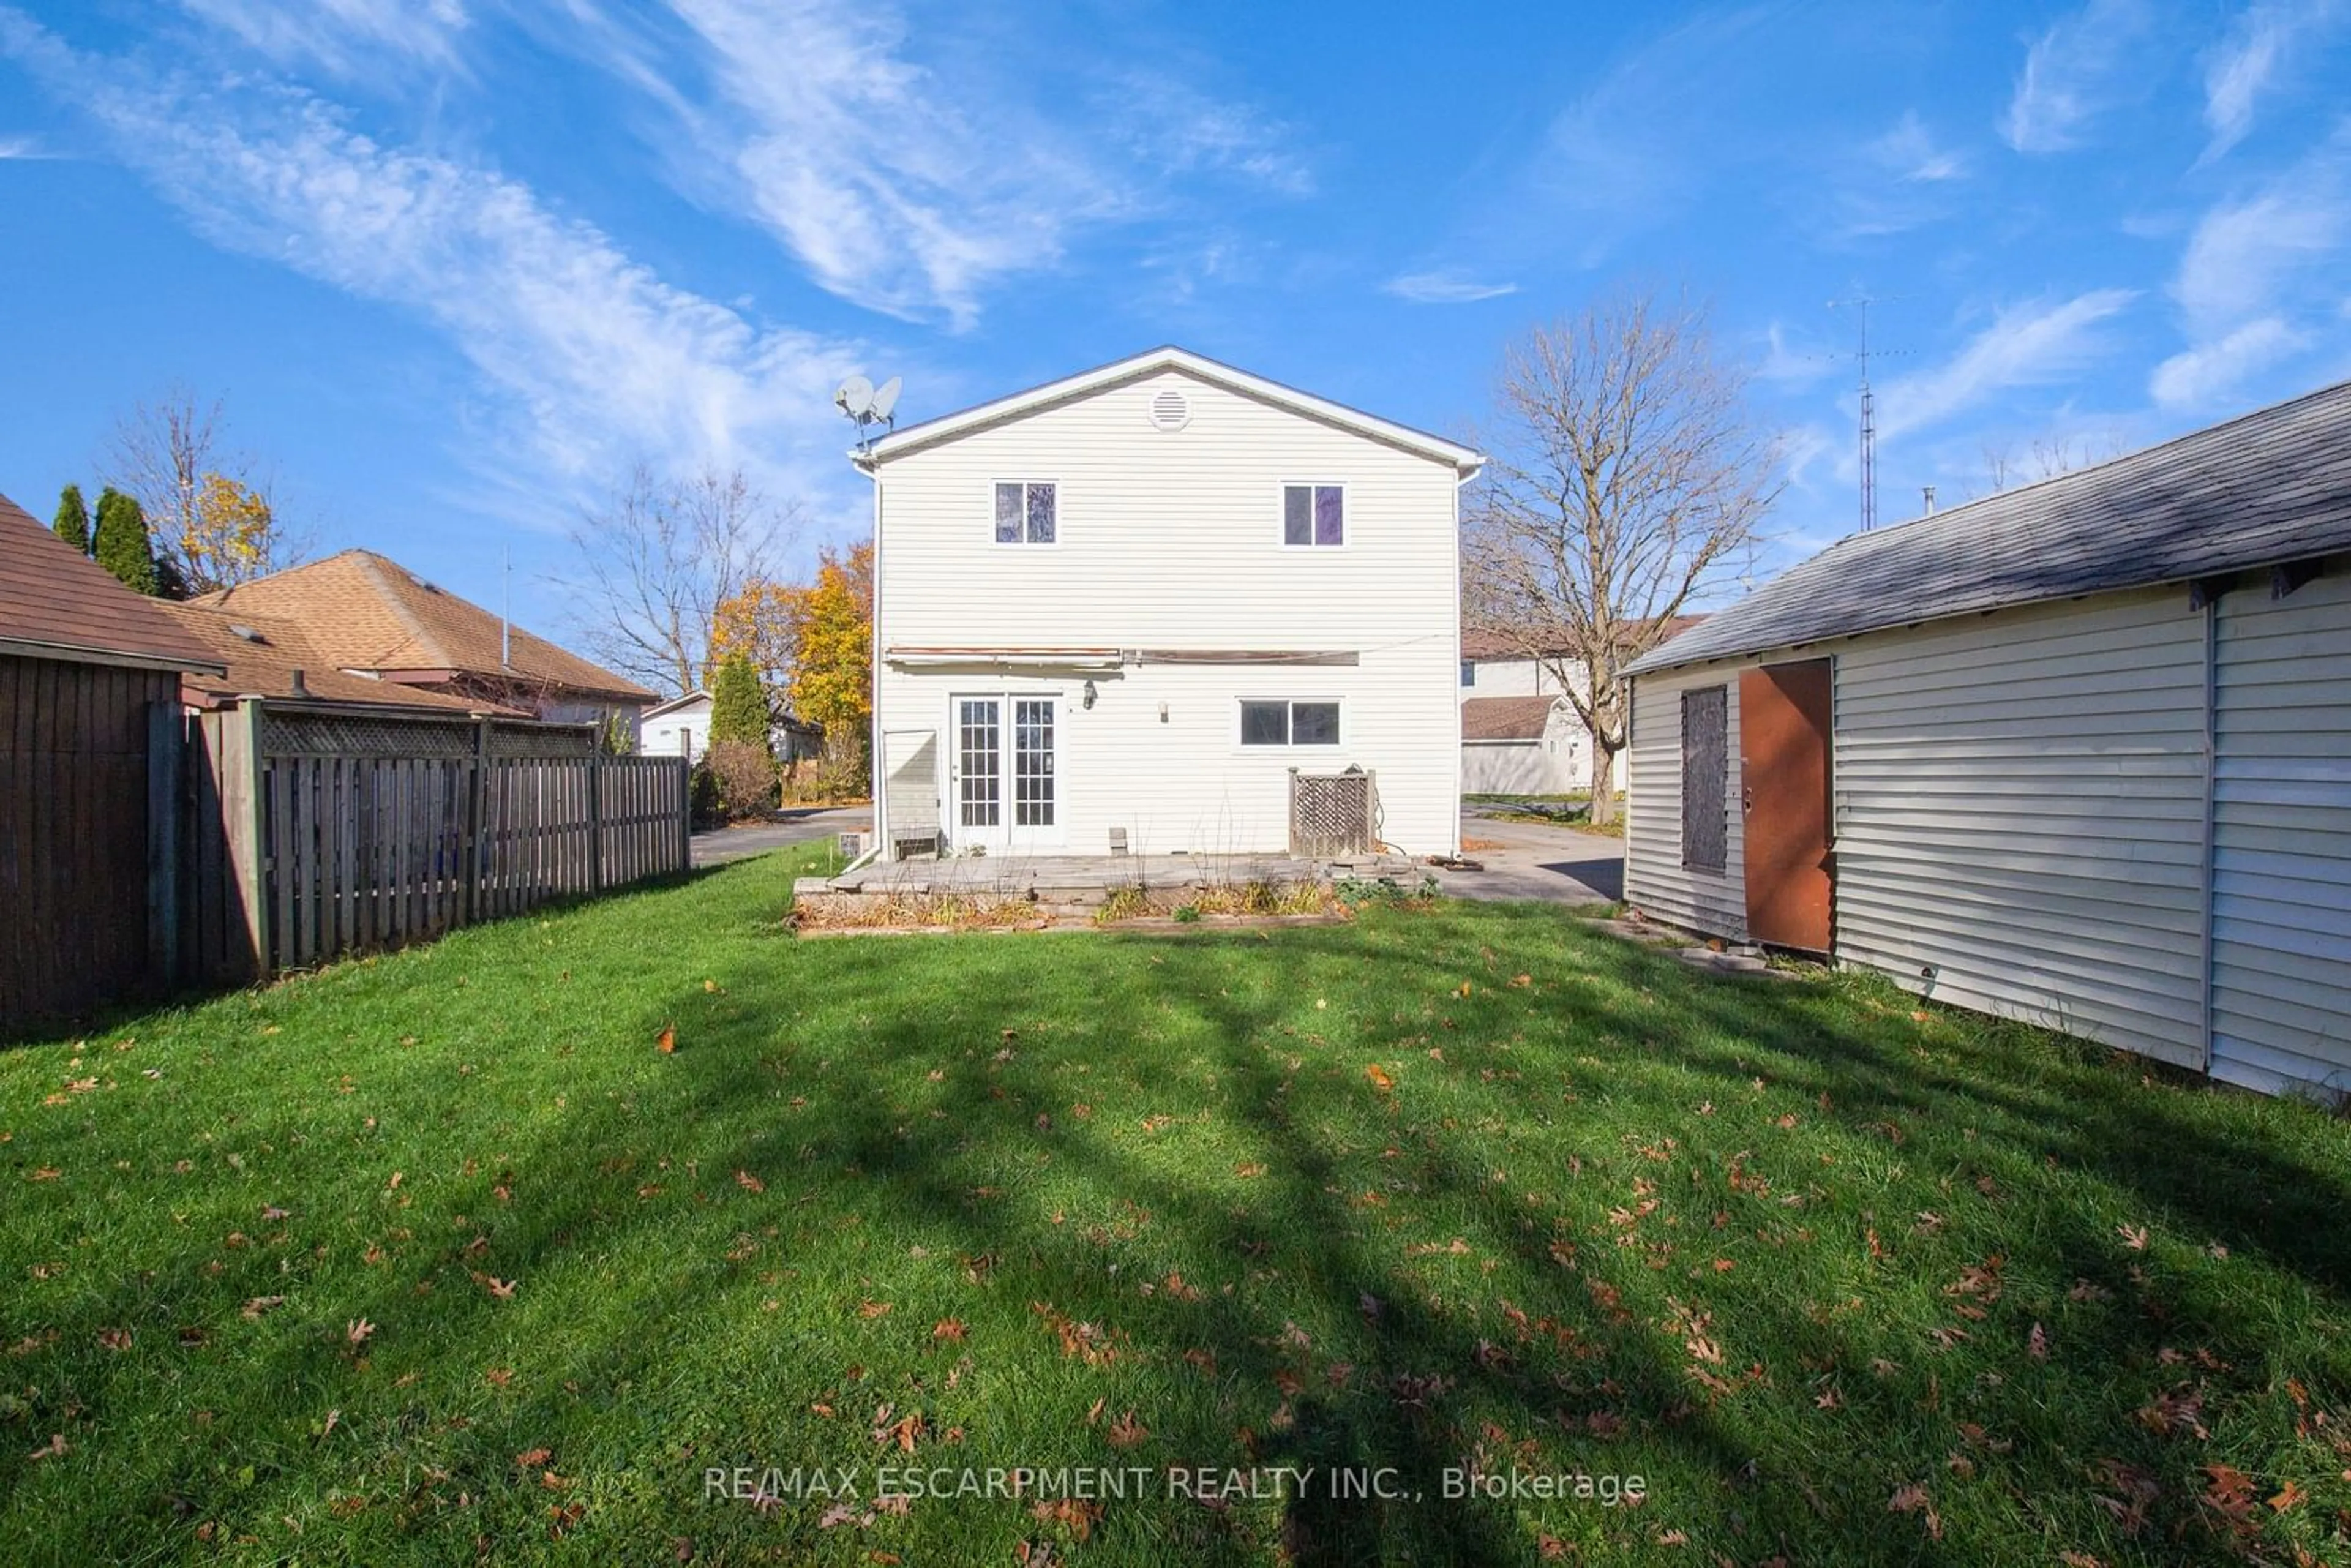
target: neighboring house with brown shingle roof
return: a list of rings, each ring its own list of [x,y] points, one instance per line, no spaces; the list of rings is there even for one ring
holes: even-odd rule
[[[506,626],[498,616],[432,584],[381,554],[355,549],[203,597],[191,605],[285,639],[277,647],[300,650],[305,682],[317,693],[320,675],[331,673],[403,691],[412,697],[479,710],[496,708],[557,722],[599,720],[619,714],[634,735],[638,716],[657,695],[521,628]],[[295,655],[290,652],[261,661],[290,670]]]
[[[156,601],[156,605],[225,666],[225,673],[188,672],[182,678],[182,699],[189,708],[223,708],[246,696],[318,701],[434,715],[489,714],[504,716],[531,716],[525,709],[451,693],[344,672],[320,653],[298,623],[282,618],[231,612],[213,604]]]

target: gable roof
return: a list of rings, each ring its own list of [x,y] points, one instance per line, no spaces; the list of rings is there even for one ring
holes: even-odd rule
[[[1474,476],[1486,461],[1477,451],[1442,437],[1311,394],[1172,345],[1167,345],[897,430],[873,442],[869,449],[851,452],[852,462],[870,474],[882,463],[990,425],[1008,421],[1164,371],[1176,371],[1205,382],[1452,465],[1463,481]]]
[[[1461,705],[1461,738],[1465,741],[1519,741],[1541,739],[1559,699],[1549,695],[1468,698]]]
[[[152,668],[217,671],[220,666],[202,644],[183,632],[153,601],[127,588],[102,567],[79,553],[5,497],[0,497],[0,653]]]
[[[429,583],[386,557],[363,549],[351,549],[193,600],[239,619],[258,615],[296,623],[324,664],[338,668],[391,672],[442,670],[634,700],[650,700],[656,694],[517,626],[511,628],[511,663],[502,663],[500,617]]]
[[[640,716],[641,721],[649,721],[696,705],[709,705],[713,700],[708,691],[697,689],[669,699],[643,710]]]
[[[529,716],[524,710],[425,688],[348,674],[320,653],[299,624],[289,620],[229,612],[214,604],[157,602],[158,608],[214,658],[215,669],[183,675],[181,690],[189,706],[212,706],[249,695],[279,698],[303,696],[329,702],[458,714],[482,713]],[[304,690],[297,693],[294,677],[299,671]]]
[[[2351,550],[2351,382],[2321,390],[2131,455],[1880,530],[1855,535],[1821,552],[1630,666],[1634,674],[1913,623],[2120,589],[2179,582]]]

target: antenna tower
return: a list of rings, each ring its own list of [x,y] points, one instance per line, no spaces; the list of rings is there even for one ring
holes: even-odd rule
[[[1858,364],[1858,454],[1859,527],[1862,531],[1873,530],[1876,522],[1876,427],[1873,388],[1870,379],[1870,361],[1874,354],[1888,351],[1872,350],[1869,336],[1869,307],[1896,297],[1874,297],[1858,291],[1852,298],[1829,301],[1831,309],[1850,307],[1857,313],[1858,342],[1854,357]]]

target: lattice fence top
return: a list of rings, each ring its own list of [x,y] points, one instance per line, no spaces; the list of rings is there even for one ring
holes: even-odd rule
[[[336,714],[292,713],[263,709],[261,748],[268,755],[340,755],[455,758],[470,756],[474,747],[474,727],[470,722]]]
[[[449,758],[472,757],[476,744],[476,724],[470,719],[290,711],[264,706],[262,723],[262,750],[271,756],[359,756]],[[488,755],[499,758],[577,758],[591,755],[599,747],[595,727],[500,721],[489,727]]]
[[[590,755],[598,749],[598,735],[593,726],[555,726],[501,722],[491,727],[489,754],[497,758],[573,758]]]
[[[1291,774],[1290,833],[1292,853],[1314,856],[1369,853],[1374,847],[1376,799],[1374,775],[1363,771],[1330,775]]]

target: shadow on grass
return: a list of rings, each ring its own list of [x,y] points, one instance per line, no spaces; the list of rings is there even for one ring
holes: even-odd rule
[[[1143,1561],[1506,1562],[1534,1555],[1533,1517],[1589,1556],[1650,1550],[1668,1527],[1738,1561],[1976,1562],[2060,1540],[2129,1555],[2205,1527],[2189,1495],[2168,1496],[2135,1548],[2093,1500],[2089,1468],[2113,1458],[2183,1485],[2191,1454],[2133,1419],[2146,1380],[2262,1388],[2294,1372],[2240,1296],[2131,1246],[2116,1218],[2225,1246],[2336,1305],[2346,1278],[2343,1166],[2231,1133],[2276,1111],[2134,1083],[2020,1029],[1934,1032],[1889,988],[1706,980],[1661,954],[1563,934],[1556,915],[1530,908],[1452,919],[1383,911],[1354,927],[1153,937],[1091,935],[737,944],[696,988],[597,999],[633,1052],[674,1023],[683,1053],[448,1181],[430,1216],[337,1312],[398,1324],[431,1288],[432,1344],[386,1340],[364,1408],[347,1392],[361,1347],[325,1332],[278,1339],[247,1365],[209,1367],[390,1430],[401,1495],[345,1522],[354,1555],[542,1539],[569,1492],[516,1485],[516,1455],[538,1431],[590,1430],[600,1448],[561,1454],[644,1555],[646,1521],[676,1521],[711,1560],[764,1552],[848,1558],[857,1535],[808,1510],[695,1505],[704,1468],[889,1458],[865,1411],[926,1412],[912,1457],[935,1464],[1298,1466],[1392,1471],[1417,1500],[1290,1496],[1272,1511],[1162,1501],[1105,1514],[1093,1546]],[[147,1478],[115,1546],[318,1489],[332,1428],[309,1449],[263,1454],[242,1481],[194,1446]],[[1613,1471],[1630,1456],[1668,1485],[1645,1511],[1525,1511],[1437,1492],[1446,1469]],[[1021,1506],[976,1517],[925,1503],[908,1520],[910,1561],[1006,1560],[1015,1541],[1051,1534]],[[1962,1421],[2011,1447],[1965,1453],[1978,1483],[1944,1541],[1886,1511],[1890,1487],[1942,1474]],[[192,1250],[120,1291],[110,1322],[162,1300],[233,1316],[252,1279],[214,1281]],[[1947,1279],[1998,1252],[2007,1297],[1986,1320],[1952,1316]],[[1931,1160],[1949,1225],[1870,1207]],[[358,1155],[343,1196],[372,1236],[402,1220]],[[1928,1321],[2018,1343],[1999,1364],[1929,1347]],[[100,1375],[65,1396],[135,1409],[142,1391]],[[1158,1131],[1078,1113],[1112,1100],[1164,1111]],[[528,1365],[512,1392],[435,1363]],[[2062,1354],[2043,1364],[2022,1355],[2026,1322],[2056,1327]],[[599,1291],[593,1318],[569,1322],[555,1281]],[[1834,1255],[1777,1278],[1764,1267],[1780,1249]],[[1653,1221],[1614,1221],[1647,1182],[1663,1207]],[[1748,1249],[1737,1270],[1706,1273],[1702,1258],[1732,1239]],[[2170,1371],[2162,1357],[2200,1349],[2234,1369]],[[1150,1431],[1123,1448],[1108,1434],[1130,1406]],[[1353,988],[1326,1027],[1305,995]],[[970,1316],[971,1350],[924,1324]],[[1750,1106],[1802,1110],[1791,1133]],[[525,1279],[513,1302],[479,1283]]]

